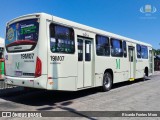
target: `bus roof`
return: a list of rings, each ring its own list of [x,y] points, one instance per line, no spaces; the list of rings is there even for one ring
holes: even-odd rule
[[[68,20],[58,17],[44,13],[35,13],[33,14],[29,14],[22,16],[21,16],[10,21],[11,22],[17,19],[26,17],[28,16],[39,15],[47,19],[52,20],[58,23],[62,23],[68,26],[72,26],[71,27],[80,29],[90,32],[106,36],[119,39],[128,41],[139,44],[151,47],[153,46],[151,44],[147,44],[147,43],[136,40],[126,37],[116,34],[102,30],[98,29],[85,25],[78,23]]]

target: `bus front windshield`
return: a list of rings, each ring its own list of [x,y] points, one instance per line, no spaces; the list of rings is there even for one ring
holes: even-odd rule
[[[30,47],[25,47],[18,51],[24,51],[34,49],[34,47],[35,47],[38,40],[39,28],[39,19],[28,19],[30,20],[25,20],[14,23],[7,26],[6,32],[6,36],[5,45],[8,52],[14,52],[12,51],[16,52],[17,50],[16,48],[16,51],[13,47],[13,46],[24,45],[30,45]]]

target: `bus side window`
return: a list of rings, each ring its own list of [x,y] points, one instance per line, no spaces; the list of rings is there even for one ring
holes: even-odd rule
[[[122,45],[122,41],[117,39],[113,39],[112,37],[111,42],[111,55],[115,57],[123,57],[123,52]]]
[[[141,58],[141,45],[137,44],[137,58]]]
[[[73,54],[75,51],[74,33],[74,30],[71,28],[55,24],[51,23],[50,26],[50,48],[51,52],[56,53],[62,53]]]
[[[141,46],[141,54],[143,59],[148,59],[148,50],[147,46]]]
[[[110,49],[109,38],[104,36],[98,35],[96,35],[96,52],[98,56],[109,56],[110,54]]]
[[[56,44],[57,43],[55,37],[54,36],[55,32],[54,34],[54,29],[53,25],[50,25],[50,47],[51,51],[56,51],[56,47],[57,49]]]

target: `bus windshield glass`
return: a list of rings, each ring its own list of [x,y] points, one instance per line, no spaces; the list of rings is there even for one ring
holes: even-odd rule
[[[14,23],[7,26],[6,32],[6,36],[5,45],[8,52],[20,52],[24,51],[33,50],[35,47],[38,40],[39,28],[39,19],[28,19],[30,20],[25,20]]]

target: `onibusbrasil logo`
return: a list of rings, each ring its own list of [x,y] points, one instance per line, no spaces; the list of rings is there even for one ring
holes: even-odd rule
[[[143,13],[151,13],[149,14],[157,12],[157,8],[155,6],[148,4],[146,5],[145,5],[140,8],[140,12]]]

